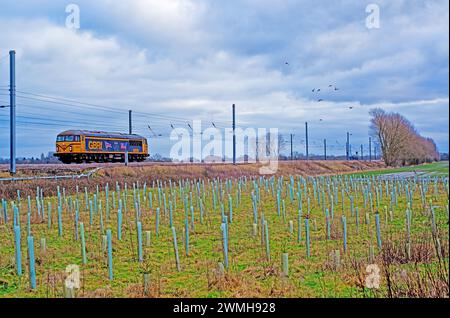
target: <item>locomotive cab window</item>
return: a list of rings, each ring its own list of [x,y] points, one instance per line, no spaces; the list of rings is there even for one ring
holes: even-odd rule
[[[80,136],[58,136],[57,138],[57,142],[79,142],[80,140]]]

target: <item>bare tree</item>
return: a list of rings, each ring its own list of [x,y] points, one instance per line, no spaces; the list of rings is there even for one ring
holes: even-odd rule
[[[279,134],[273,134],[269,132],[266,135],[266,142],[265,146],[267,155],[273,157],[279,157],[282,151],[286,149],[287,142],[283,135]]]

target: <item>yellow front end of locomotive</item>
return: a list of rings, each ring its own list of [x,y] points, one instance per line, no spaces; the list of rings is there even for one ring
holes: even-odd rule
[[[59,155],[79,154],[84,152],[84,148],[82,145],[82,137],[78,136],[59,136],[57,141],[56,144],[56,154]]]

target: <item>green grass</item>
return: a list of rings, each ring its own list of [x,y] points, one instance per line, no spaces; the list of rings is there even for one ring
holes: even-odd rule
[[[411,166],[396,168],[391,168],[373,171],[369,171],[361,173],[349,174],[352,176],[377,176],[391,174],[410,172],[415,172],[419,175],[430,176],[449,176],[449,161],[443,161],[434,163],[415,166]]]

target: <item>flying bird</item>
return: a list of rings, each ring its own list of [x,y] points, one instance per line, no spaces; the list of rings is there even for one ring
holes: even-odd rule
[[[319,99],[318,102],[322,102],[323,100],[324,99]]]
[[[332,85],[331,83],[328,87],[330,88],[334,86]]]
[[[340,89],[336,87],[335,86],[334,90],[337,91]]]
[[[355,108],[352,106],[350,106],[349,109],[351,109],[351,110]]]
[[[291,65],[287,62],[285,62],[285,65]]]
[[[176,128],[172,125],[174,124],[172,124],[170,125],[172,129],[174,129]]]
[[[315,90],[315,89],[313,89],[312,91],[314,94]]]
[[[217,128],[214,122],[212,122],[212,126],[215,128]]]
[[[190,124],[189,123],[187,124],[190,129],[193,130]]]
[[[322,91],[321,90],[320,87],[317,91],[318,92]]]

